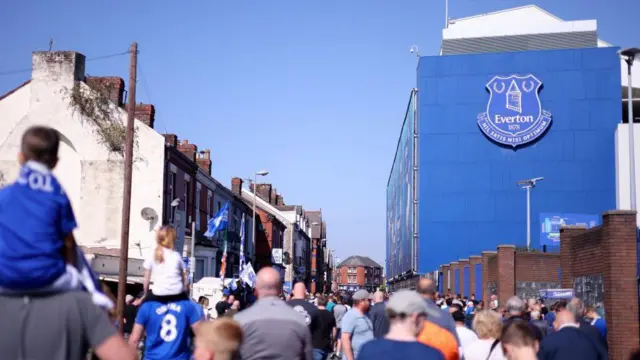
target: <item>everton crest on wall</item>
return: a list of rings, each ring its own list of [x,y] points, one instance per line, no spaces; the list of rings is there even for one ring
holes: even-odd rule
[[[489,138],[498,143],[514,147],[526,144],[533,141],[545,133],[551,123],[551,113],[542,109],[539,93],[542,83],[533,75],[528,75],[495,76],[486,86],[490,94],[486,111],[478,115],[478,124],[482,132]]]

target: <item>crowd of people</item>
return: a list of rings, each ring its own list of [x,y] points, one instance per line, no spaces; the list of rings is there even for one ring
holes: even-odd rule
[[[201,297],[197,302],[187,296],[188,284],[181,255],[174,250],[175,230],[168,225],[157,230],[157,248],[145,262],[144,292],[137,297],[127,296],[123,319],[118,319],[113,310],[113,297],[105,287],[101,287],[84,261],[72,233],[76,223],[68,198],[51,171],[56,165],[60,136],[54,129],[39,126],[27,130],[23,136],[19,160],[22,167],[18,181],[0,190],[0,319],[0,353],[3,359],[38,360],[84,360],[87,356],[107,360],[126,360],[140,358],[151,360],[229,360],[238,358],[245,360],[326,360],[331,359],[354,360],[398,359],[445,360],[561,360],[565,359],[598,360],[607,359],[607,323],[596,309],[586,308],[580,299],[562,300],[549,305],[536,299],[509,298],[503,306],[494,295],[489,299],[488,306],[474,297],[440,296],[432,279],[420,279],[416,290],[402,290],[389,295],[379,291],[373,294],[362,289],[350,294],[308,294],[304,283],[296,283],[291,294],[283,294],[280,272],[265,266],[257,274],[252,296],[246,293],[227,294],[211,310],[208,297]],[[631,360],[640,360],[640,354],[629,355]]]

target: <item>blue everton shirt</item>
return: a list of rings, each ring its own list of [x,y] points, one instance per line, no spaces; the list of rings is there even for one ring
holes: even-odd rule
[[[8,289],[21,290],[39,289],[50,285],[64,273],[66,268],[63,253],[64,238],[74,230],[77,225],[70,202],[61,186],[55,177],[44,164],[29,162],[21,168],[19,176],[16,182],[0,190],[0,287]]]
[[[136,323],[144,327],[146,333],[145,350],[144,359],[149,360],[189,360],[191,355],[189,343],[189,328],[202,319],[195,304],[190,300],[182,300],[165,304],[153,301],[146,302],[142,304],[137,314]]]

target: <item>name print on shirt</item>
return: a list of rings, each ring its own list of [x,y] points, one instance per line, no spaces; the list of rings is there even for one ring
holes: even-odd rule
[[[52,178],[50,174],[45,174],[35,171],[28,171],[22,170],[17,180],[18,184],[27,185],[30,189],[40,191],[52,193],[54,190],[52,183]]]

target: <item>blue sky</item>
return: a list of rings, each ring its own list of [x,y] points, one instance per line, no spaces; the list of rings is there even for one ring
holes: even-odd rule
[[[156,104],[158,131],[175,133],[202,148],[211,148],[214,176],[229,187],[231,176],[247,177],[260,168],[270,170],[269,180],[283,195],[287,204],[302,204],[308,209],[322,208],[327,225],[329,244],[342,259],[353,254],[367,255],[382,264],[385,254],[385,189],[410,90],[415,84],[416,58],[407,51],[412,44],[418,45],[422,55],[437,55],[444,21],[444,0],[338,0],[316,1],[291,0],[183,1],[89,1],[5,0],[0,17],[0,94],[9,90],[29,78],[29,72],[2,74],[30,67],[31,51],[48,49],[49,38],[55,39],[54,50],[77,50],[89,58],[126,51],[131,41],[139,41],[141,72],[137,100]],[[640,46],[640,33],[634,18],[640,11],[638,0],[541,0],[534,3],[566,20],[598,19],[599,37],[618,46]],[[526,0],[450,0],[450,17],[456,18],[533,3]],[[124,56],[87,62],[87,74],[127,77],[128,58]]]

